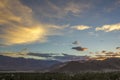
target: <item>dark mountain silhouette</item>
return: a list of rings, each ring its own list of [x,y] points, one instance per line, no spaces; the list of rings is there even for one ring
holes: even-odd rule
[[[118,70],[116,71],[120,70],[120,59],[118,58],[108,58],[110,59],[101,60],[103,61],[98,60],[94,60],[84,61],[74,61],[68,62],[58,65],[55,67],[54,68],[52,71],[53,72],[75,72],[90,71],[114,71]]]
[[[15,58],[6,56],[0,55],[0,71],[43,71],[47,69],[53,65],[60,63],[59,61],[51,60],[41,60],[31,59],[19,58]]]
[[[120,70],[120,59],[118,58],[111,58],[100,61],[101,60],[89,60],[85,61],[85,60],[76,61],[64,62],[64,63],[54,60],[40,60],[32,59],[20,58],[16,58],[0,55],[0,71],[36,71],[41,72],[42,70],[42,72],[46,71],[55,72],[74,72],[89,71],[109,71]]]

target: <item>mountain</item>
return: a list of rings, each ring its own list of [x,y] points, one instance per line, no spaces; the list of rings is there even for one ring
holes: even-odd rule
[[[57,72],[75,72],[90,71],[109,71],[120,70],[120,59],[118,58],[110,58],[103,60],[90,60],[84,61],[86,60],[75,61],[65,62],[61,62],[54,60],[40,60],[32,59],[20,58],[16,58],[0,55],[0,71],[35,71],[42,72],[40,71],[44,72],[42,71]]]
[[[41,60],[31,59],[19,58],[15,58],[6,56],[0,55],[0,71],[43,71],[47,69],[53,65],[61,63],[59,61],[51,60]]]
[[[95,60],[81,61],[72,61],[64,63],[61,64],[56,66],[56,68],[55,66],[53,70],[52,68],[52,72],[80,72],[84,71],[82,72],[87,71],[111,71],[120,70],[120,59],[118,58],[108,58],[110,59],[101,60],[103,61],[99,60]]]

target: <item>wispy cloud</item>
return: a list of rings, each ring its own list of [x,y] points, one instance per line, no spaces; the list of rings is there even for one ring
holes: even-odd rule
[[[96,59],[102,59],[100,60],[104,59],[109,58],[114,58],[118,57],[119,59],[120,55],[120,51],[114,51],[116,52],[111,51],[107,51],[103,50],[104,51],[93,53],[92,56],[94,54]],[[115,48],[118,49],[119,49],[119,47]]]
[[[91,28],[90,26],[82,25],[78,25],[70,27],[73,29],[80,30],[85,30]]]
[[[31,53],[27,52],[29,53],[21,52],[0,52],[0,55],[12,57],[17,58],[21,57],[24,58],[34,59],[43,60],[55,60],[63,62],[68,61],[72,61],[83,60],[87,60],[91,57],[87,56],[78,56],[74,55],[66,54],[63,53],[58,55],[59,54],[42,53]]]
[[[115,0],[115,1],[110,4],[110,5],[105,8],[106,11],[111,12],[115,10],[118,10],[116,9],[120,7],[120,0]]]
[[[79,41],[75,41],[71,44],[78,45],[80,45],[80,42]]]
[[[18,57],[25,58],[36,59],[43,60],[47,60],[48,58],[46,53],[46,55],[39,53],[34,53],[34,54],[27,52],[22,51],[18,52],[0,52],[0,55],[11,57],[16,58],[20,58]]]
[[[40,2],[40,4],[33,7],[33,10],[34,8],[37,14],[42,14],[37,16],[51,18],[62,18],[68,16],[69,16],[69,14],[74,16],[79,15],[83,12],[89,8],[90,8],[91,5],[87,3],[80,1],[64,1],[64,2],[63,4],[61,0],[60,0],[56,2],[57,1],[45,0],[44,0],[42,6]],[[62,3],[62,5],[59,4]]]
[[[2,40],[1,44],[8,45],[16,44],[29,43],[39,40],[42,41],[44,41],[44,36],[45,38],[46,30],[41,26],[43,25],[40,25],[33,22],[35,22],[32,18],[32,10],[28,7],[22,4],[21,4],[19,0],[13,0],[12,2],[8,0],[3,0],[5,1],[0,1],[0,26],[1,24],[0,31],[1,31],[0,35],[0,39],[2,39]],[[13,5],[17,5],[16,7]]]
[[[41,53],[28,53],[27,55],[40,57],[44,57],[48,58],[53,56],[53,54],[49,54]]]
[[[71,1],[70,3],[69,1],[64,9],[66,13],[67,13],[71,12],[73,15],[77,15],[81,13],[87,9],[90,8],[90,4],[88,4],[80,2],[73,2]]]
[[[45,36],[46,32],[42,27],[38,26],[28,27],[16,26],[12,27],[14,26],[10,27],[6,27],[8,28],[2,30],[2,32],[5,34],[0,34],[0,38],[4,40],[3,42],[5,45],[20,44],[27,43],[31,43],[39,40],[40,42],[45,41]]]
[[[38,21],[34,19],[33,14],[32,16],[33,12],[32,9],[27,6],[22,4],[19,0],[13,0],[12,2],[8,0],[2,0],[4,1],[0,1],[0,41],[1,39],[0,43],[2,46],[5,45],[23,44],[28,43],[39,42],[43,42],[47,41],[47,36],[54,35],[58,35],[56,30],[60,30],[64,28],[65,27],[67,26],[65,25],[61,26],[52,24],[46,24],[39,22]],[[15,6],[16,5],[18,6]]]
[[[107,32],[116,31],[120,31],[120,23],[116,23],[118,24],[105,25],[104,25],[100,27],[96,27],[96,31],[101,31],[99,30]]]
[[[86,60],[90,58],[89,56],[79,56],[68,54],[63,53],[58,55],[57,54],[43,53],[31,53],[33,54],[29,53],[27,54],[29,55],[38,57],[42,57],[47,60],[55,60],[64,62],[67,61],[73,61],[82,60]]]
[[[79,56],[66,54],[62,54],[62,56],[54,56],[54,59],[60,61],[64,62],[67,61],[74,61],[87,60],[91,58],[88,56]]]
[[[98,37],[99,36],[98,33],[94,32],[88,32],[89,35]]]

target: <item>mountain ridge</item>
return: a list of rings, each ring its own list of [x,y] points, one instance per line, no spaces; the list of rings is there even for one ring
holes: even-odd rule
[[[120,70],[120,58],[110,58],[103,60],[87,60],[73,61],[65,62],[61,62],[54,60],[43,60],[29,59],[18,57],[20,58],[15,58],[7,56],[0,55],[0,71],[30,71],[45,72],[77,72],[92,71],[109,71],[118,70],[116,71]]]
[[[56,64],[61,63],[59,61],[51,60],[42,60],[30,59],[20,58],[22,57],[16,58],[6,56],[0,55],[0,71],[31,71],[29,70],[38,71],[43,71],[53,65]]]
[[[61,66],[63,64],[59,65],[60,66],[62,67],[59,67],[55,68],[51,71],[56,72],[80,72],[84,71],[82,72],[87,71],[109,71],[120,70],[120,59],[118,58],[110,58],[106,59],[101,61],[102,60],[93,60],[81,62],[82,61],[71,61],[66,63],[65,62],[63,66]]]

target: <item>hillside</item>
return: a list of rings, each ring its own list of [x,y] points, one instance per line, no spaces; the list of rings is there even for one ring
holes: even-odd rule
[[[120,70],[120,59],[118,58],[108,58],[110,59],[101,60],[103,61],[97,60],[83,61],[75,61],[67,62],[63,64],[57,66],[51,71],[56,72],[74,72],[89,71],[107,71]]]
[[[42,60],[30,59],[20,58],[16,58],[5,56],[0,55],[0,71],[41,71],[45,70],[55,64],[61,63],[59,61],[51,60]]]

